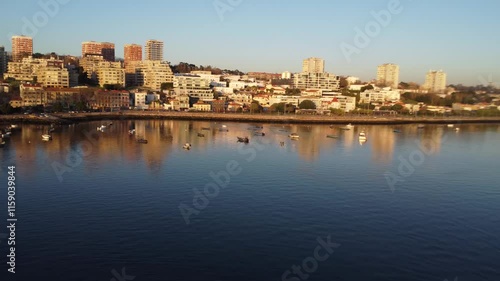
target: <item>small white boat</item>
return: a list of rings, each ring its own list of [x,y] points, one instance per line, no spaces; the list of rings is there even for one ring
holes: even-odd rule
[[[129,131],[129,135],[134,135],[136,131],[134,130],[136,129],[132,129],[130,130]]]
[[[183,149],[188,150],[192,149],[191,148],[191,144],[190,143],[186,143],[183,147]]]
[[[97,127],[97,130],[102,132],[103,131],[107,128],[105,125],[101,125],[100,127]]]
[[[425,127],[425,125],[421,124],[416,127],[419,129],[424,129]]]
[[[52,138],[53,137],[49,134],[46,134],[42,135],[42,140],[46,141],[50,141]]]
[[[291,140],[296,140],[300,138],[300,137],[297,133],[293,133],[289,135],[289,138],[293,139]]]
[[[455,128],[455,131],[458,132],[460,131],[460,128]]]
[[[349,124],[343,127],[341,127],[341,130],[346,130],[347,131],[352,129],[355,127],[351,124]]]
[[[0,139],[0,148],[5,146],[6,142],[2,139]]]
[[[447,127],[449,128],[453,128],[454,126],[454,124],[448,124]]]
[[[362,140],[366,141],[367,139],[366,133],[363,131],[359,133],[359,140],[362,141]]]

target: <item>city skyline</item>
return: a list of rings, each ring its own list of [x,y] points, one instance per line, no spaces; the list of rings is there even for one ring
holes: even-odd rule
[[[199,1],[195,6],[188,3],[150,1],[140,7],[149,12],[147,21],[136,17],[133,2],[124,1],[119,8],[114,7],[112,3],[104,3],[100,11],[91,10],[92,1],[61,1],[56,13],[46,15],[48,20],[44,26],[35,26],[34,39],[34,52],[46,53],[51,52],[79,56],[82,41],[113,42],[116,47],[116,57],[124,58],[123,47],[127,44],[139,44],[145,47],[145,42],[153,38],[164,42],[165,54],[164,59],[173,63],[184,62],[240,70],[245,72],[258,71],[281,73],[287,71],[296,73],[301,71],[300,61],[309,57],[318,57],[326,60],[325,71],[344,76],[350,75],[357,76],[366,81],[376,78],[376,66],[386,63],[394,63],[400,66],[400,81],[424,83],[428,71],[432,69],[443,69],[448,75],[448,84],[460,84],[471,85],[484,84],[489,79],[500,82],[500,73],[495,66],[495,59],[499,58],[499,51],[495,49],[495,38],[490,38],[487,31],[497,26],[494,13],[500,5],[492,1],[482,0],[480,4],[464,1],[452,5],[427,1],[399,1],[398,13],[392,13],[387,25],[379,24],[380,31],[369,38],[367,46],[356,45],[357,27],[361,30],[375,22],[375,15],[382,15],[392,1],[354,1],[338,7],[326,1],[316,1],[311,3],[291,2],[284,7],[279,1]],[[0,22],[5,28],[7,36],[0,37],[0,45],[11,51],[10,36],[23,34],[27,22],[32,22],[44,10],[37,2],[27,6],[28,1],[19,1],[6,4],[6,8],[11,11]],[[347,57],[341,47],[343,43],[357,48],[357,52]],[[467,23],[465,29],[459,24],[464,16],[479,19]],[[108,13],[110,9],[119,9],[123,14]],[[95,17],[96,21],[84,22],[88,17]],[[177,12],[162,16],[164,10]],[[138,20],[126,20],[128,16]],[[273,19],[272,14],[280,15]]]

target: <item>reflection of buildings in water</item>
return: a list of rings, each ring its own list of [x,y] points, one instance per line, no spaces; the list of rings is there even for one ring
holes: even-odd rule
[[[441,150],[443,142],[446,142],[445,128],[441,126],[437,127],[433,127],[432,129],[427,129],[422,132],[421,137],[417,140],[415,144],[418,145],[418,149],[422,150],[424,152],[428,155],[434,154],[438,154]]]
[[[357,126],[355,124],[353,129],[347,131],[341,130],[341,127],[344,127],[344,125],[335,128],[339,133],[344,141],[344,147],[346,151],[352,151],[352,150],[355,145],[359,145],[359,141],[355,130],[357,130]]]
[[[372,148],[372,158],[374,162],[381,163],[389,163],[393,160],[393,156],[395,147],[395,141],[396,135],[393,131],[393,128],[386,126],[374,126],[367,132],[368,138]]]
[[[322,134],[323,129],[321,128],[325,126],[308,126],[298,125],[293,127],[295,127],[295,131],[299,134],[300,138],[297,142],[297,152],[300,157],[308,162],[312,162],[318,159],[320,154],[320,146],[325,144],[323,138],[319,138]]]

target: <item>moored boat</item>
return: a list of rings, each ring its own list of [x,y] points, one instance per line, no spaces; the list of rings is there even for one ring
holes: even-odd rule
[[[249,138],[247,137],[237,137],[238,141],[238,142],[245,143],[249,143]]]
[[[205,135],[201,133],[198,133],[197,136],[200,137],[205,137]]]
[[[349,124],[345,126],[340,128],[342,130],[348,131],[349,130],[353,129],[354,127],[350,122]]]
[[[327,135],[327,138],[337,139],[339,137],[336,135]]]
[[[289,138],[293,139],[291,140],[296,140],[300,138],[300,137],[297,133],[293,133],[289,135]]]
[[[359,133],[359,139],[362,140],[367,140],[367,136],[365,132],[363,131]]]
[[[52,140],[52,136],[49,134],[43,134],[42,136],[42,140],[47,141],[48,141]]]
[[[447,127],[449,128],[453,128],[454,126],[454,124],[448,124]]]
[[[190,143],[186,143],[183,147],[183,149],[188,150],[192,149],[191,148],[191,144]]]
[[[141,144],[146,144],[149,142],[145,139],[141,139],[143,138],[137,140],[137,142]]]

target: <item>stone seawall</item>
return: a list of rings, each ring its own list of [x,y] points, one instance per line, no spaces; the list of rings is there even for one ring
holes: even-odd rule
[[[500,123],[500,117],[485,118],[469,117],[389,117],[380,116],[378,117],[368,116],[336,116],[286,115],[253,114],[217,113],[170,112],[125,111],[124,112],[98,113],[53,114],[48,117],[39,117],[31,115],[6,115],[0,116],[0,122],[5,123],[22,123],[49,124],[53,123],[66,124],[78,122],[105,120],[139,120],[162,119],[178,120],[240,122],[278,123],[297,124],[348,124],[346,123],[372,125],[397,124],[445,124],[468,123]]]

